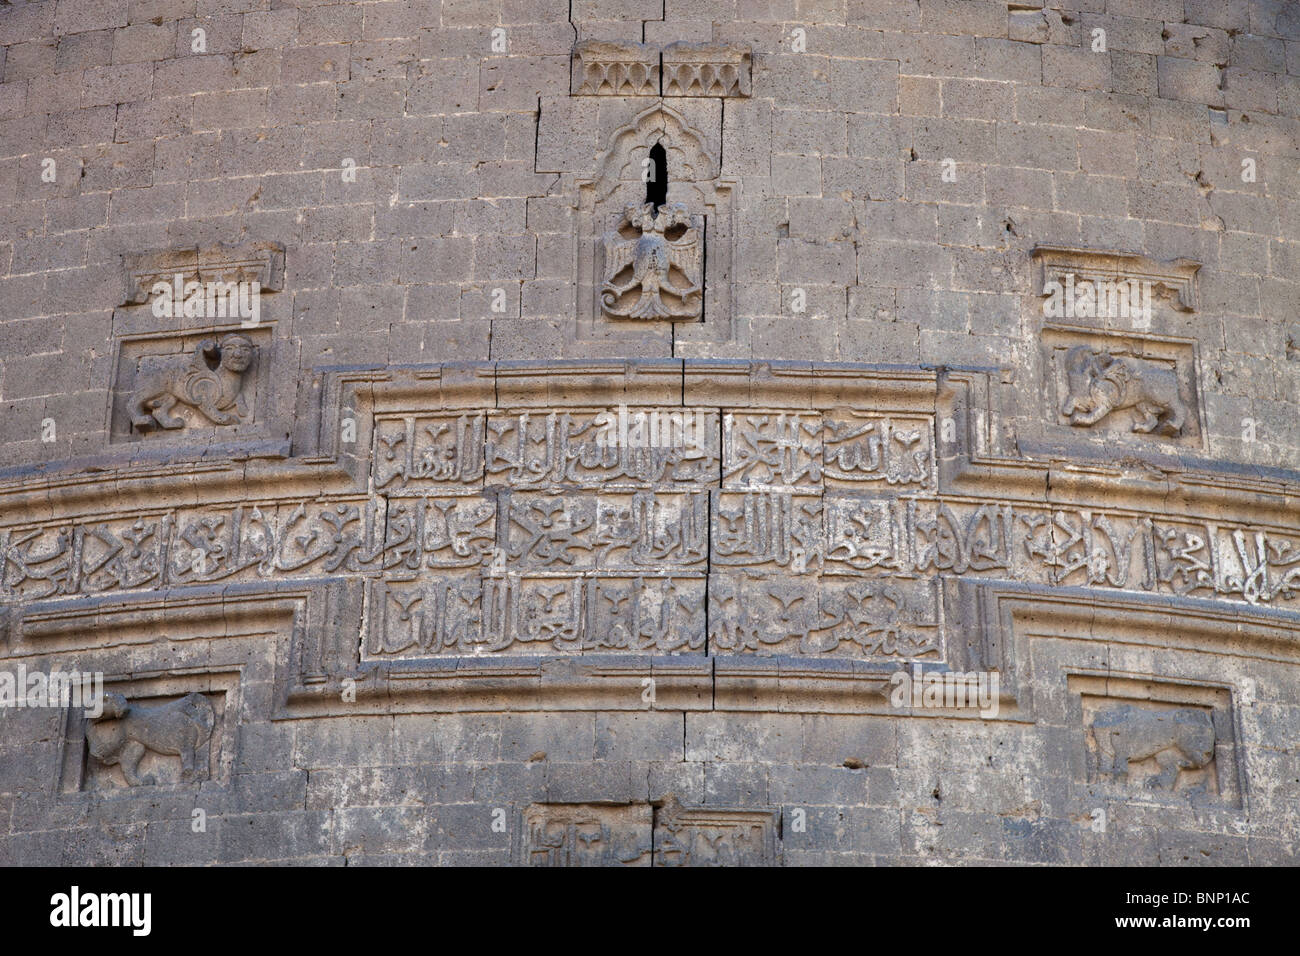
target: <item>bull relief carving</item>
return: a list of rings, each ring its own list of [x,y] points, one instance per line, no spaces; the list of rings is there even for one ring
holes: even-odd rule
[[[1120,782],[1131,784],[1140,778],[1147,789],[1169,791],[1177,789],[1183,772],[1208,770],[1215,759],[1216,735],[1209,710],[1191,707],[1162,710],[1149,710],[1132,705],[1123,705],[1094,714],[1090,729],[1100,773]],[[1139,777],[1138,766],[1145,763],[1154,763],[1156,770]],[[1198,789],[1205,790],[1204,779]]]
[[[651,203],[628,206],[619,228],[606,233],[604,238],[605,270],[601,293],[602,309],[607,316],[651,319],[699,319],[703,309],[701,268],[703,224],[699,217],[691,216],[682,202],[657,208]]]
[[[1180,384],[1176,375],[1171,369],[1131,357],[1114,355],[1102,348],[1079,345],[1069,349],[1065,357],[1068,391],[1060,412],[1075,428],[1092,426],[1113,413],[1132,409],[1136,417],[1131,430],[1138,433],[1158,433],[1171,436],[1181,435],[1189,412],[1180,391]]]
[[[181,765],[181,781],[188,782],[194,780],[200,767],[199,752],[211,737],[215,724],[215,714],[211,703],[202,694],[192,693],[170,703],[151,707],[132,705],[121,693],[106,694],[102,715],[89,720],[86,727],[86,740],[90,755],[103,766],[119,766],[129,786],[153,786],[158,782],[154,776],[140,774],[140,765],[147,754],[179,756]]]
[[[1113,670],[1071,673],[1066,679],[1073,702],[1067,719],[1081,728],[1074,753],[1076,779],[1087,783],[1080,796],[1090,800],[1112,796],[1142,802],[1190,801],[1235,806],[1243,805],[1245,779],[1237,750],[1231,686],[1207,676],[1166,680],[1148,673],[1133,673]]]
[[[129,400],[133,428],[139,432],[161,429],[176,430],[186,427],[186,420],[171,413],[180,403],[201,414],[215,425],[233,425],[247,420],[248,409],[243,392],[245,376],[253,364],[257,348],[246,336],[229,333],[220,339],[205,339],[197,345],[191,355],[170,357],[158,360],[142,375]]]
[[[1116,440],[1204,448],[1205,440],[1199,391],[1195,342],[1164,336],[1121,332],[1106,332],[1049,324],[1042,331],[1046,435],[1062,450],[1082,440],[1111,443]]]

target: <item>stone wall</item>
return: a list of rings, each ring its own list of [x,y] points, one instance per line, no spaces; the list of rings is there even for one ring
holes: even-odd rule
[[[886,863],[1293,864],[1300,821],[1300,436],[1296,250],[1300,245],[1300,5],[1286,0],[687,0],[297,0],[40,0],[0,5],[0,703],[6,674],[103,673],[109,709],[0,707],[0,863]]]

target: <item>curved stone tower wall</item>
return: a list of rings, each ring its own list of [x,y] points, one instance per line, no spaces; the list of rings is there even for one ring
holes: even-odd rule
[[[1300,826],[1300,417],[1300,285],[1300,4],[1278,0],[377,0],[39,0],[0,6],[0,667],[0,815],[0,863],[883,863],[1290,864]],[[47,676],[102,675],[103,707],[38,706]]]

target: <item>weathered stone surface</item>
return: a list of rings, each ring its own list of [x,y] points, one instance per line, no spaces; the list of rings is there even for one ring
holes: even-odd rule
[[[619,0],[498,4],[393,0],[369,4],[11,3],[0,7],[0,863],[38,864],[414,863],[422,865],[1295,864],[1300,678],[1300,336],[1297,287],[1300,19],[1277,3],[1096,0],[1065,6],[946,0],[730,5]],[[102,711],[59,685],[71,673],[102,677]]]

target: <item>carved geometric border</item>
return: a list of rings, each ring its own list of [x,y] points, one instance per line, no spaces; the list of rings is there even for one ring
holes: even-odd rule
[[[1198,307],[1196,279],[1201,263],[1184,258],[1164,262],[1144,255],[1103,250],[1038,245],[1031,254],[1038,266],[1038,287],[1045,296],[1048,281],[1063,282],[1066,277],[1072,275],[1079,279],[1092,281],[1123,280],[1133,279],[1152,283],[1154,293],[1170,300],[1175,310],[1194,313]]]
[[[746,97],[750,95],[752,58],[749,46],[719,43],[676,41],[660,49],[652,44],[585,39],[574,47],[571,64],[571,93],[576,96]]]
[[[283,244],[272,241],[163,250],[122,255],[124,289],[120,305],[139,305],[148,301],[154,283],[159,281],[172,282],[177,274],[184,282],[195,281],[258,282],[263,292],[280,291],[283,287],[285,264],[285,252]]]

